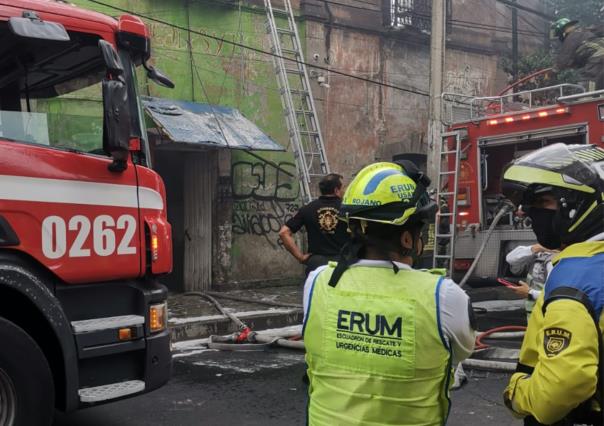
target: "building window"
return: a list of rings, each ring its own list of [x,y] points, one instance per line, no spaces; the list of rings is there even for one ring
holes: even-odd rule
[[[389,21],[390,26],[395,29],[412,28],[426,33],[430,33],[431,27],[431,8],[432,0],[390,0]],[[447,19],[451,19],[451,1],[447,0]]]

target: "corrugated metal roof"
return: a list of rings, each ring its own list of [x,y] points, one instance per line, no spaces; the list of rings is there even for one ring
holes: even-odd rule
[[[237,109],[221,106],[149,97],[141,97],[145,109],[155,123],[169,139],[175,143],[201,145],[208,147],[273,151],[284,151],[283,147],[276,143],[253,123],[243,116]]]

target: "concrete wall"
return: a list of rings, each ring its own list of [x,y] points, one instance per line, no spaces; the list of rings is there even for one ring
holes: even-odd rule
[[[321,123],[332,168],[349,178],[364,164],[377,160],[389,160],[394,155],[407,152],[425,153],[427,149],[426,133],[429,107],[427,96],[411,92],[428,93],[430,65],[429,35],[410,28],[394,30],[387,27],[382,11],[382,0],[365,1],[341,0],[338,4],[309,0],[302,4],[307,28],[306,55],[309,61],[337,70],[379,81],[401,88],[396,89],[356,80],[324,71],[313,71],[315,77],[320,76],[327,77],[329,87],[314,85],[313,89],[321,112]],[[502,25],[497,18],[496,0],[454,0],[450,24],[448,29],[444,79],[444,90],[473,96],[488,96],[507,84],[505,78],[497,72],[501,45],[497,28]]]

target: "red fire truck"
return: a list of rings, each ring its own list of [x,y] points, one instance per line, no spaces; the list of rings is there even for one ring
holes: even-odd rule
[[[142,21],[130,15],[115,19],[52,0],[0,0],[0,426],[50,424],[55,407],[65,411],[154,390],[169,380],[171,369],[169,335],[166,325],[166,290],[155,278],[172,270],[171,226],[167,223],[165,190],[161,179],[149,166],[150,159],[141,106],[138,99],[135,66],[144,65],[150,78],[166,85],[172,84],[148,64],[150,49],[149,33]]]
[[[491,228],[490,237],[470,278],[471,283],[491,282],[496,277],[515,277],[505,260],[505,255],[518,245],[529,245],[536,242],[529,219],[520,217],[509,211],[493,226],[493,221],[502,207],[501,178],[505,166],[517,157],[544,146],[556,143],[604,145],[604,91],[586,92],[580,85],[563,84],[491,97],[473,98],[451,94],[443,94],[445,119],[450,123],[447,133],[443,134],[439,175],[438,193],[442,208],[437,218],[434,262],[436,266],[447,267],[458,281],[469,270]]]

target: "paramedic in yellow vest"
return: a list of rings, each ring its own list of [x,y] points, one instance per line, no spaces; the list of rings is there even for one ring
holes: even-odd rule
[[[303,331],[309,380],[308,424],[312,426],[325,425],[441,425],[445,423],[450,409],[449,392],[452,376],[452,366],[470,356],[474,346],[474,333],[471,323],[468,297],[454,282],[434,273],[412,269],[422,252],[421,231],[424,225],[434,221],[436,207],[415,173],[408,173],[399,165],[391,163],[377,163],[363,168],[349,186],[344,196],[339,216],[347,222],[351,236],[337,265],[333,262],[312,272],[305,283],[304,300],[305,319]]]
[[[525,425],[576,424],[602,425],[601,394],[597,388],[602,386],[600,358],[601,344],[601,316],[604,299],[604,150],[593,145],[574,145],[554,144],[528,154],[514,161],[503,174],[503,193],[517,205],[521,204],[532,221],[539,244],[549,249],[563,249],[552,261],[553,268],[549,273],[545,286],[534,307],[521,348],[517,372],[513,374],[504,393],[504,401],[514,414],[525,419]]]

